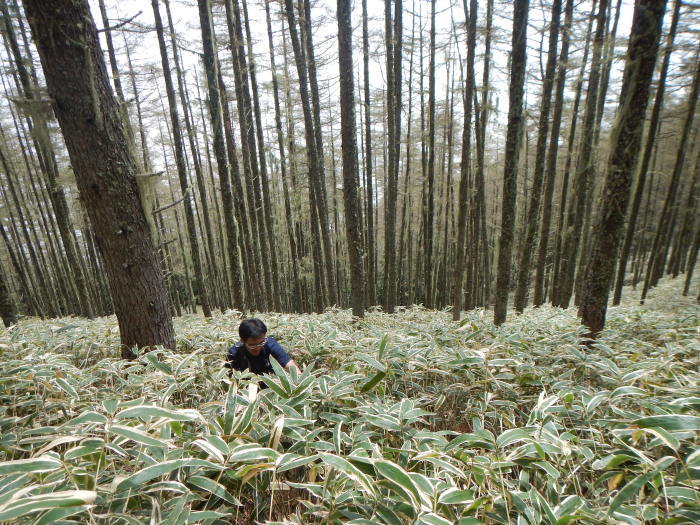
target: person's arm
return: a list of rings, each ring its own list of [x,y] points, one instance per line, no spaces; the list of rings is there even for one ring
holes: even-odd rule
[[[271,354],[285,370],[289,370],[292,366],[298,369],[299,367],[289,355],[286,351],[276,340],[272,338],[268,338],[267,344]]]

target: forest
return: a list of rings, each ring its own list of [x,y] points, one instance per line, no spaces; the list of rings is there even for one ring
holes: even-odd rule
[[[700,247],[700,39],[700,6],[688,0],[386,0],[382,2],[335,0],[0,0],[0,318],[0,523],[65,524],[442,524],[700,523],[700,279],[695,271]],[[273,358],[263,383],[250,371],[225,370],[226,349],[239,340],[238,324],[246,317],[260,317],[299,366],[284,368]]]

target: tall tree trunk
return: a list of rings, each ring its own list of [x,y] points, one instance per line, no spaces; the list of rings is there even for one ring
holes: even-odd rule
[[[477,14],[477,0],[470,0],[470,6],[467,13],[466,1],[465,5],[465,16],[468,21],[467,36],[467,73],[463,100],[464,104],[464,122],[463,126],[458,209],[457,239],[453,264],[453,305],[452,312],[454,321],[459,321],[461,313],[464,292],[463,284],[465,269],[465,262],[462,256],[465,252],[467,235],[467,215],[469,204],[468,174],[471,154],[471,125],[473,94],[475,79],[474,65],[476,42]]]
[[[366,192],[366,213],[367,233],[366,237],[367,255],[366,261],[367,277],[367,306],[375,305],[377,301],[376,288],[376,281],[377,277],[374,271],[376,263],[376,246],[374,240],[374,211],[373,201],[372,138],[371,131],[372,127],[370,105],[369,55],[368,17],[367,10],[367,0],[362,0],[362,33],[364,93],[365,129],[365,170]]]
[[[301,305],[302,295],[298,264],[299,256],[294,231],[294,218],[290,202],[286,155],[283,135],[279,94],[279,86],[275,61],[274,46],[272,35],[272,25],[269,5],[271,0],[265,0],[266,19],[268,35],[268,42],[270,53],[273,95],[275,111],[275,121],[280,159],[280,166],[285,208],[287,230],[291,256],[292,277],[295,299],[292,303],[294,311],[301,311]]]
[[[649,97],[649,89],[655,66],[666,0],[637,0],[631,31],[616,123],[612,133],[613,148],[611,153],[599,219],[595,229],[593,247],[586,266],[583,289],[584,293],[578,313],[589,330],[589,335],[595,337],[604,327],[610,284],[614,275],[615,261],[623,231],[625,215],[630,193],[632,178],[639,156],[645,112]]]
[[[342,150],[343,164],[343,195],[345,215],[345,223],[351,278],[351,299],[353,316],[364,317],[364,296],[362,234],[362,217],[360,212],[356,134],[354,88],[354,70],[352,52],[351,0],[338,0],[337,4],[339,59],[341,123]]]
[[[527,305],[530,283],[531,258],[535,251],[535,246],[544,174],[548,127],[552,91],[555,71],[561,8],[561,0],[553,0],[552,8],[549,39],[548,56],[543,83],[538,126],[538,133],[532,190],[528,213],[525,238],[522,244],[518,272],[518,279],[514,305],[517,312],[521,313]]]
[[[222,103],[219,89],[218,76],[219,65],[216,55],[209,0],[198,0],[198,5],[203,47],[203,59],[206,73],[208,92],[210,116],[212,128],[214,152],[217,164],[222,197],[222,203],[227,241],[227,250],[234,307],[243,308],[242,293],[242,287],[237,252],[237,233],[234,219],[235,215],[223,128]]]
[[[123,357],[133,357],[132,348],[159,345],[175,348],[174,332],[170,315],[168,297],[139,195],[136,179],[137,168],[109,82],[93,19],[87,1],[57,0],[48,5],[38,0],[26,0],[24,4],[35,41],[39,50],[49,93],[54,101],[54,109],[63,133],[80,193],[93,226],[108,278],[119,325]],[[54,39],[57,30],[64,38]]]
[[[676,201],[678,189],[687,151],[687,145],[695,114],[700,88],[700,51],[695,56],[696,68],[687,104],[687,111],[682,130],[673,171],[664,204],[658,224],[646,273],[643,291],[641,297],[641,303],[644,304],[649,289],[657,284],[664,271],[671,234],[673,230],[671,218],[676,207]]]
[[[569,181],[574,152],[579,109],[584,79],[590,48],[593,25],[595,17],[596,0],[593,3],[587,26],[583,57],[581,61],[578,77],[576,83],[574,100],[571,113],[571,121],[567,143],[567,152],[564,169],[559,202],[559,210],[555,241],[553,268],[551,274],[550,299],[553,305],[560,305],[561,283],[561,276],[562,246],[565,235],[565,225],[567,206]]]
[[[547,254],[551,224],[552,204],[557,167],[557,162],[563,107],[564,92],[568,62],[568,54],[571,37],[571,27],[573,12],[573,0],[567,0],[565,11],[565,21],[562,29],[563,39],[558,62],[559,68],[556,81],[557,85],[555,95],[554,108],[548,153],[546,163],[546,174],[544,190],[544,199],[542,211],[536,269],[535,287],[533,304],[537,307],[542,305],[544,301],[544,290],[545,270],[547,262]]]
[[[46,177],[51,201],[60,235],[69,265],[73,274],[71,281],[75,287],[70,286],[70,295],[75,294],[78,302],[76,310],[88,317],[93,317],[94,313],[88,297],[83,268],[74,240],[74,232],[65,195],[58,182],[58,168],[50,139],[46,120],[41,116],[41,111],[37,111],[33,116],[33,127],[32,132],[35,142],[36,151],[43,171]],[[6,2],[0,2],[1,8],[5,24],[5,30],[21,83],[23,97],[29,101],[37,99],[35,80],[27,70],[24,59],[21,54],[9,13]]]
[[[433,240],[434,220],[435,152],[435,56],[436,39],[435,16],[436,0],[431,0],[431,13],[430,46],[428,81],[428,155],[427,178],[427,203],[424,220],[424,235],[423,246],[425,259],[424,260],[423,277],[425,294],[424,303],[427,308],[434,308],[433,275],[433,263],[434,255]],[[471,96],[468,101],[471,106]]]
[[[212,314],[210,307],[206,285],[203,274],[198,238],[192,206],[192,200],[193,196],[190,191],[185,162],[185,154],[179,114],[169,61],[158,0],[152,0],[152,3],[161,58],[162,67],[166,88],[176,160],[176,166],[182,194],[191,255],[196,283],[199,292],[203,315],[210,318]]]
[[[309,102],[311,98],[309,92],[306,60],[303,55],[301,42],[297,30],[296,17],[292,0],[285,0],[285,9],[297,70],[304,120],[307,160],[309,172],[309,188],[311,213],[312,237],[314,256],[315,272],[317,279],[317,300],[316,310],[321,311],[325,297],[324,284],[319,277],[323,275],[321,250],[324,225],[324,219],[316,201],[322,198],[323,172],[322,165],[316,139],[312,112]],[[325,219],[327,226],[327,213]],[[325,240],[322,245],[325,247]]]
[[[317,157],[317,183],[316,198],[325,262],[325,270],[330,304],[336,304],[338,300],[336,292],[335,274],[329,221],[328,216],[328,199],[326,193],[325,176],[322,135],[320,98],[316,70],[315,52],[313,43],[310,4],[310,0],[300,0],[300,4],[303,5],[303,14],[299,13],[301,17],[300,24],[303,44],[305,52],[313,114],[314,136],[316,141]]]
[[[401,71],[402,63],[402,0],[394,0],[394,15],[392,21],[391,6],[391,0],[385,0],[385,33],[387,69],[387,116],[388,120],[387,149],[388,157],[386,193],[384,200],[385,216],[384,296],[384,310],[388,313],[393,313],[396,303],[397,289],[396,248],[396,224],[400,143]]]
[[[183,114],[198,191],[200,196],[201,208],[201,219],[204,226],[203,230],[206,235],[206,240],[203,251],[207,254],[213,283],[217,283],[219,273],[215,250],[215,245],[211,222],[211,215],[209,211],[209,203],[204,176],[202,171],[201,160],[192,121],[192,113],[187,95],[187,90],[180,61],[180,57],[170,5],[170,0],[164,0],[167,16],[176,75],[178,86],[178,93],[183,110]],[[218,204],[213,194],[212,199]],[[212,290],[216,296],[216,290]]]
[[[642,160],[638,174],[635,192],[627,223],[627,229],[620,256],[613,299],[613,306],[620,303],[628,259],[631,251],[632,243],[637,227],[637,219],[644,191],[650,161],[656,141],[666,85],[666,80],[672,51],[680,15],[681,0],[676,0],[673,13],[671,24],[667,38],[664,56],[657,84],[657,88]]]
[[[489,300],[491,284],[491,265],[490,254],[486,224],[485,170],[485,150],[486,130],[489,118],[490,65],[491,59],[491,44],[494,0],[487,0],[484,56],[483,60],[482,93],[481,102],[477,108],[475,123],[477,155],[475,178],[477,195],[476,197],[478,220],[479,218],[478,239],[481,263],[481,291],[482,299],[477,303],[486,306]]]
[[[248,66],[253,98],[253,107],[257,140],[257,148],[259,159],[261,184],[262,188],[262,200],[265,212],[264,217],[266,232],[267,248],[270,266],[272,291],[271,306],[277,311],[281,311],[281,294],[279,280],[280,280],[277,256],[277,245],[275,241],[274,220],[274,208],[271,201],[264,142],[259,96],[251,34],[246,0],[242,0],[248,55]]]
[[[559,305],[564,308],[568,307],[574,288],[575,273],[585,218],[586,203],[591,200],[589,185],[595,174],[594,155],[595,145],[594,141],[598,90],[601,71],[601,59],[609,0],[600,0],[598,8],[596,33],[594,37],[591,66],[586,97],[586,105],[581,138],[581,145],[576,166],[576,171],[573,182],[573,201],[570,207],[567,219],[560,278],[561,282]]]
[[[523,93],[526,64],[526,43],[529,0],[515,0],[513,11],[513,26],[509,96],[509,109],[505,152],[501,220],[501,233],[499,241],[499,252],[496,288],[496,299],[494,311],[494,324],[501,325],[506,319],[511,269],[511,258],[516,210],[517,177],[520,143],[519,137],[522,126]]]
[[[262,262],[264,282],[261,278],[257,286],[258,290],[253,297],[255,307],[260,310],[269,308],[269,301],[271,292],[271,271],[268,257],[264,256],[267,244],[266,225],[264,216],[266,212],[263,208],[256,144],[251,94],[249,87],[250,83],[245,52],[240,8],[237,0],[225,0],[226,16],[229,35],[237,106],[239,118],[243,171],[246,183],[245,188],[247,200],[247,209],[250,220],[251,235],[249,240],[251,252],[255,255],[252,260]]]

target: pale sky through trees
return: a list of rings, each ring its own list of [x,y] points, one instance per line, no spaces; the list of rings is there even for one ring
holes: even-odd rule
[[[137,68],[153,67],[143,93],[155,104],[154,111],[161,112],[153,81],[161,83],[160,90],[164,93],[156,35],[153,30],[153,14],[150,4],[134,0],[106,0],[107,10],[113,26],[140,13],[128,26],[144,32],[132,33],[129,38],[132,60]],[[333,133],[339,133],[337,53],[337,25],[335,17],[335,1],[318,1],[313,5],[312,14],[315,27],[314,39],[322,102],[325,106],[324,122],[334,121]],[[494,13],[491,81],[492,103],[497,111],[492,113],[487,148],[497,159],[502,148],[508,104],[507,89],[508,83],[507,66],[510,41],[512,8],[510,2],[497,2]],[[437,111],[439,115],[447,83],[445,61],[448,51],[456,62],[465,60],[466,46],[463,3],[439,1],[436,7],[436,23],[437,39],[436,70]],[[548,29],[549,7],[534,2],[530,10],[528,41],[528,57],[525,98],[529,124],[534,125],[542,78],[538,54],[542,45],[542,65],[546,59],[546,41]],[[193,74],[195,67],[201,83],[203,76],[197,53],[201,53],[201,36],[196,3],[171,0],[174,22],[181,47],[181,56],[188,73],[190,97],[196,97]],[[373,106],[381,112],[386,83],[383,27],[384,23],[383,2],[368,2],[370,17],[370,72]],[[254,42],[258,80],[262,86],[270,87],[269,55],[263,7],[260,2],[249,2],[248,6]],[[623,0],[617,34],[616,61],[613,67],[607,105],[612,108],[617,102],[627,38],[632,18],[634,0]],[[403,81],[406,89],[412,27],[412,9],[421,14],[424,34],[423,53],[427,69],[430,2],[408,2],[404,3],[404,40]],[[583,2],[577,5],[571,59],[574,69],[570,76],[577,74],[575,68],[582,51],[582,43],[575,41],[585,29],[585,14],[590,12],[589,2]],[[353,35],[355,70],[361,81],[361,6],[357,1],[353,7]],[[282,48],[280,38],[282,19],[279,4],[272,4],[271,9],[280,69]],[[264,125],[273,128],[274,115],[271,94],[263,89],[261,95]],[[414,59],[414,111],[418,110],[418,84],[416,78],[419,67],[419,43],[416,42],[416,55]],[[476,78],[481,79],[483,33],[477,42]],[[221,45],[228,42],[223,20],[215,18]],[[226,65],[230,62],[229,50],[220,48],[224,76],[231,74]],[[116,37],[115,42],[120,65],[125,61],[123,40]],[[479,29],[483,29],[485,2],[479,4]],[[101,20],[96,2],[91,2],[94,17],[101,29]],[[451,18],[455,21],[459,49],[455,49]],[[158,142],[158,127],[150,126],[151,139]],[[222,15],[224,7],[213,5],[214,16]],[[380,131],[381,122],[378,117],[373,123],[373,131]],[[404,120],[408,109],[405,93],[403,104]],[[159,166],[162,162],[154,152],[154,162]],[[457,104],[456,111],[461,113],[461,104]],[[416,41],[419,27],[416,19]],[[323,132],[330,133],[330,125]]]

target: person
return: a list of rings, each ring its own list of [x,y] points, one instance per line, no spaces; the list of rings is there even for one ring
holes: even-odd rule
[[[231,370],[244,371],[248,370],[256,374],[270,374],[274,373],[270,360],[270,356],[274,357],[285,370],[298,366],[281,345],[271,337],[267,337],[267,328],[262,320],[255,318],[250,318],[242,321],[239,326],[240,341],[236,343],[228,349],[225,366]]]

